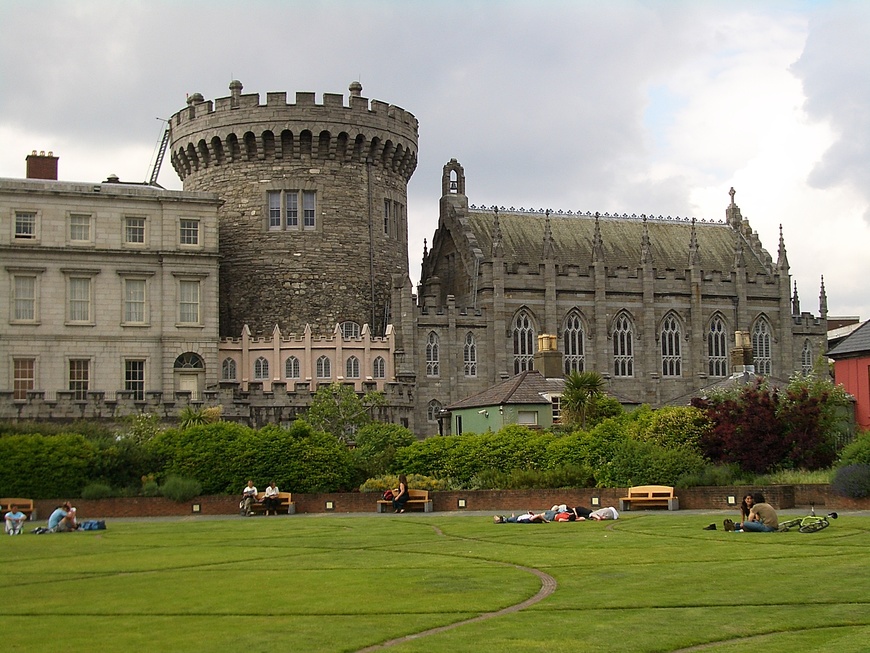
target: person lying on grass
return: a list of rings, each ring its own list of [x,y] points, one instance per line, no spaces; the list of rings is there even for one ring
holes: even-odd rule
[[[549,523],[550,520],[546,518],[545,513],[534,513],[532,510],[518,515],[513,514],[509,517],[501,515],[495,515],[493,518],[494,523],[498,524],[503,523]]]

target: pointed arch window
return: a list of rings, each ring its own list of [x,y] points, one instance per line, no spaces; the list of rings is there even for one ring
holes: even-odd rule
[[[222,361],[222,370],[221,379],[227,381],[235,381],[237,377],[237,370],[236,361],[231,358],[227,358]]]
[[[619,377],[633,377],[633,326],[631,321],[627,315],[622,314],[615,319],[612,334],[614,358],[614,376]]]
[[[708,369],[708,373],[710,377],[723,377],[727,376],[729,367],[728,363],[727,334],[724,322],[720,317],[716,316],[711,321],[707,337]]]
[[[437,422],[440,414],[442,410],[442,404],[437,400],[432,399],[428,404],[427,409],[427,421],[431,423],[433,422]]]
[[[757,374],[766,375],[772,374],[771,341],[771,328],[766,318],[762,317],[755,322],[752,334],[752,341],[755,370]]]
[[[285,378],[291,379],[300,378],[300,360],[294,356],[289,356],[285,361]]]
[[[534,369],[534,353],[535,331],[532,321],[528,313],[524,310],[518,313],[513,324],[514,374]]]
[[[385,369],[386,371],[385,360],[383,357],[378,356],[374,359],[373,364],[373,373],[372,375],[374,379],[384,379],[386,376]]]
[[[355,356],[350,356],[346,361],[346,377],[355,379],[360,377],[360,363],[359,359]]]
[[[466,336],[464,347],[464,371],[465,377],[477,377],[477,359],[476,340],[473,334],[469,332]]]
[[[439,337],[434,331],[429,333],[426,346],[426,376],[431,377],[438,377],[440,373]]]
[[[263,357],[258,357],[254,363],[254,380],[267,380],[269,377],[269,361]]]
[[[801,372],[805,375],[811,374],[813,367],[813,358],[812,347],[809,339],[805,339],[801,355]]]
[[[661,333],[662,375],[665,377],[678,377],[682,375],[681,358],[680,325],[675,316],[669,314],[663,322]]]
[[[331,372],[331,361],[327,356],[323,355],[318,358],[315,365],[316,375],[317,379],[330,379],[332,375]]]
[[[564,371],[566,375],[574,371],[579,372],[585,371],[585,333],[582,321],[578,314],[572,313],[567,317],[563,331]]]

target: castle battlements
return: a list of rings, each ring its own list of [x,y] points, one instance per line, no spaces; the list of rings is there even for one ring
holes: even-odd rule
[[[325,93],[320,104],[312,92],[296,92],[295,103],[287,103],[287,92],[268,92],[265,104],[261,104],[259,94],[241,94],[241,82],[235,81],[230,84],[231,96],[210,101],[197,92],[187,98],[188,106],[171,117],[172,143],[171,161],[182,180],[199,169],[243,161],[294,160],[326,160],[338,163],[370,163],[400,174],[409,180],[417,164],[418,121],[414,115],[400,107],[361,96],[362,87],[356,82],[350,85],[349,103],[342,94]]]

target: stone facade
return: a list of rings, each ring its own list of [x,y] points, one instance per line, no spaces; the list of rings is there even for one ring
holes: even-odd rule
[[[463,167],[454,159],[443,168],[440,222],[430,250],[425,253],[418,297],[411,296],[408,278],[394,278],[394,305],[399,305],[396,349],[404,354],[399,369],[415,379],[418,398],[416,424],[428,434],[437,433],[440,409],[533,366],[538,334],[555,334],[564,360],[563,370],[596,370],[607,380],[608,391],[631,402],[660,406],[732,374],[729,354],[737,331],[749,332],[755,357],[751,364],[759,374],[787,378],[796,371],[808,371],[825,350],[827,306],[822,282],[819,317],[801,311],[796,286],[793,294],[783,237],[775,263],[732,198],[723,221],[560,213],[469,206]]]
[[[390,275],[407,272],[407,184],[417,164],[417,119],[403,109],[361,96],[362,86],[351,83],[349,106],[339,94],[324,94],[322,104],[316,103],[314,93],[296,93],[295,103],[288,104],[286,93],[268,93],[264,105],[257,94],[242,94],[242,83],[233,80],[230,96],[206,102],[199,93],[189,97],[188,107],[171,117],[171,160],[186,190],[217,192],[224,202],[220,210],[221,271],[220,328],[222,337],[238,337],[246,325],[255,336],[268,336],[276,325],[284,332],[301,333],[308,324],[315,334],[330,334],[337,323],[369,324],[375,335],[384,335],[389,318]]]
[[[218,327],[217,316],[218,270],[217,195],[179,192],[112,181],[90,184],[31,179],[1,179],[0,184],[0,335],[0,394],[19,403],[28,398],[85,402],[125,392],[140,402],[148,392],[172,397],[177,390],[196,395],[218,382]]]

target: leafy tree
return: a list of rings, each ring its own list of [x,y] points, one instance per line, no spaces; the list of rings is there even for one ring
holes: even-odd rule
[[[362,427],[356,434],[353,452],[357,465],[367,478],[383,475],[390,470],[397,450],[410,445],[415,441],[414,434],[408,429],[399,425],[380,422],[372,422]]]
[[[604,380],[598,372],[592,371],[578,372],[574,370],[566,377],[564,390],[561,399],[561,408],[563,421],[579,426],[582,430],[586,428],[587,413],[594,400],[602,393],[604,386]]]
[[[710,422],[704,411],[694,407],[672,406],[667,406],[654,410],[645,410],[641,409],[632,414],[634,426],[631,433],[636,439],[655,444],[667,449],[686,447],[700,453],[700,444],[702,437],[711,426]]]
[[[334,383],[319,389],[315,394],[305,420],[316,429],[330,433],[343,442],[347,443],[353,440],[355,434],[359,429],[372,421],[371,411],[375,407],[385,404],[385,398],[381,392],[369,392],[360,397],[351,385]]]

